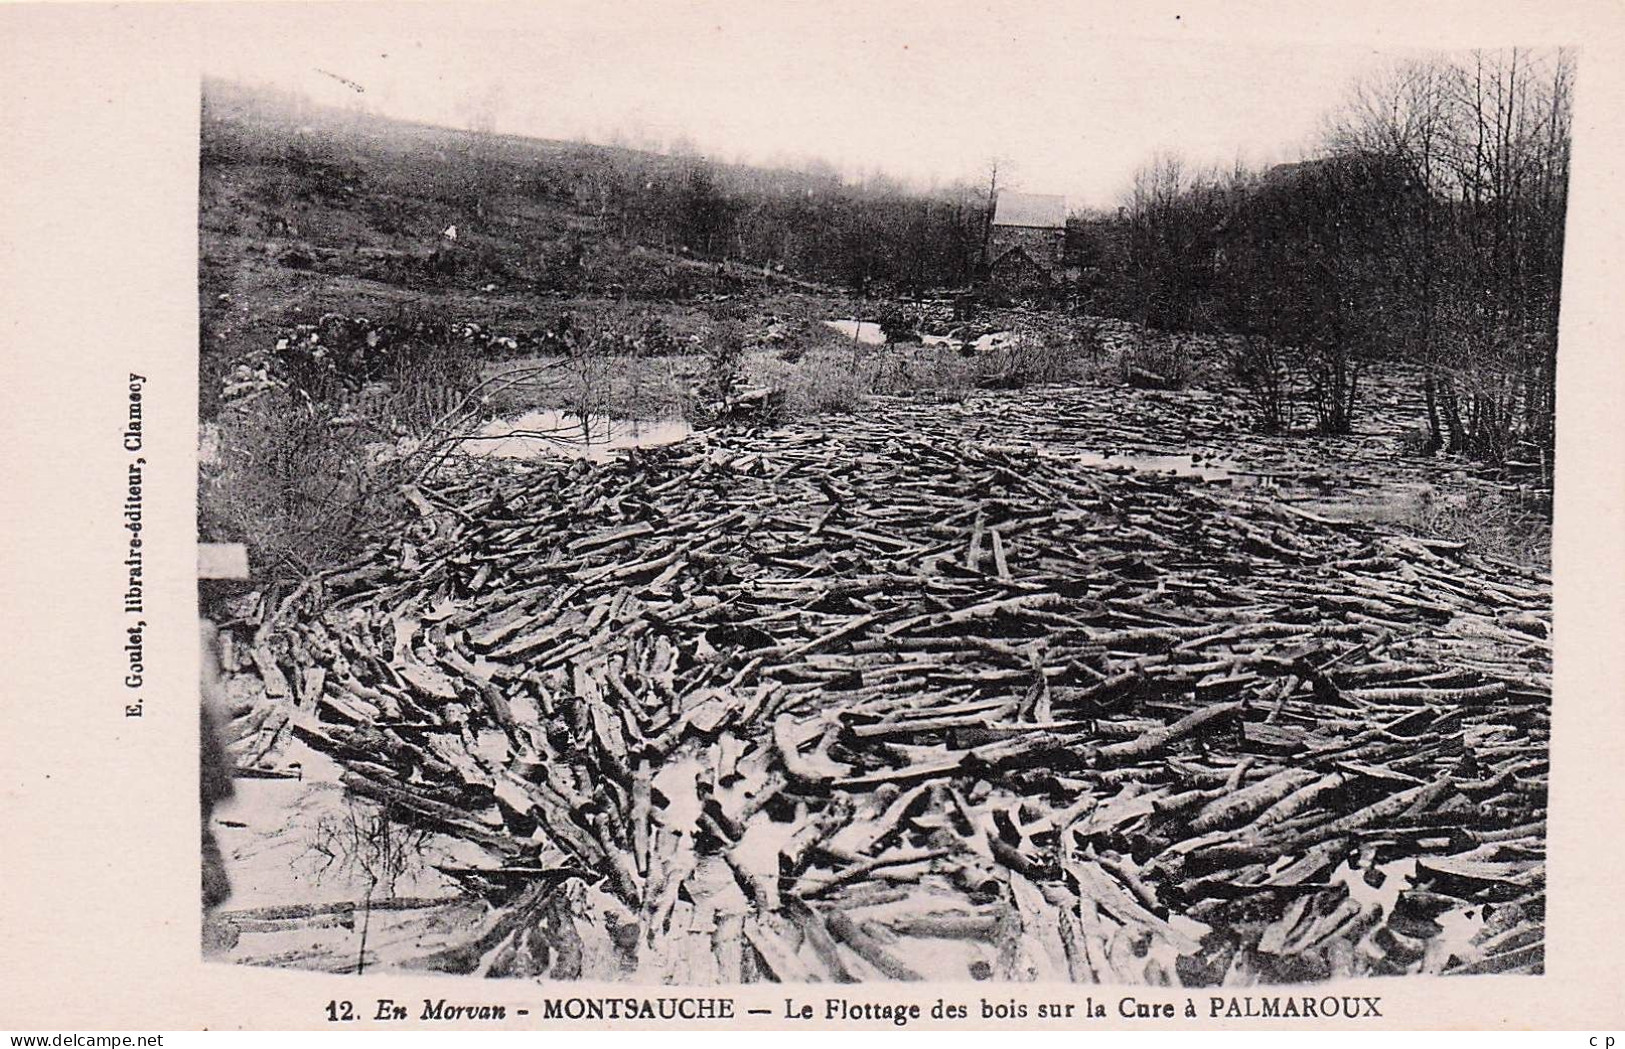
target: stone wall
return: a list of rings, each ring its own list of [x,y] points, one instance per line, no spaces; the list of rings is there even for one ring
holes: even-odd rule
[[[989,262],[993,263],[1012,248],[1020,247],[1035,261],[1049,269],[1061,266],[1065,243],[1065,230],[1033,227],[994,226],[991,233]]]

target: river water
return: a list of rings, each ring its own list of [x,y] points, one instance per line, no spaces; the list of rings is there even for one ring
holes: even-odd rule
[[[877,345],[886,343],[885,336],[879,324],[875,322],[842,319],[838,320],[825,320],[824,324],[850,339],[855,337],[859,343]]]
[[[556,409],[537,409],[512,419],[491,421],[483,426],[478,434],[463,441],[462,449],[466,454],[507,458],[565,457],[604,461],[622,449],[668,445],[681,441],[695,432],[690,424],[680,419],[651,420],[619,419],[606,415],[590,414],[585,417]]]

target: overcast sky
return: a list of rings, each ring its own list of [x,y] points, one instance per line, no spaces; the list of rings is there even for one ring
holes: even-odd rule
[[[639,4],[216,5],[200,40],[203,69],[236,79],[295,86],[323,103],[364,102],[373,112],[463,127],[478,109],[492,114],[497,130],[539,136],[664,145],[681,136],[716,159],[761,162],[819,157],[852,175],[877,170],[918,183],[983,178],[990,158],[1001,157],[1008,184],[1029,192],[1065,193],[1073,206],[1114,204],[1137,166],[1157,149],[1175,149],[1195,164],[1292,160],[1313,147],[1320,118],[1337,103],[1352,78],[1425,37],[1379,17],[1334,35],[1312,17],[1239,18],[1240,7],[1143,5],[1127,16],[1085,4],[875,3],[857,5],[682,2]],[[343,77],[366,89],[359,94],[326,73]]]

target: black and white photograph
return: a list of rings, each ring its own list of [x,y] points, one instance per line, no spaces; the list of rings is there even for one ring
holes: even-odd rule
[[[992,10],[884,29],[803,9],[717,18],[671,4],[632,19],[588,10],[427,4],[333,12],[305,4],[237,22],[206,54],[199,94],[197,506],[202,630],[202,956],[209,965],[690,987],[896,981],[1288,989],[1270,1008],[1360,1010],[1360,999],[1297,997],[1290,988],[1343,979],[1544,973],[1552,672],[1552,540],[1559,328],[1575,87],[1587,74],[1584,50],[1511,41],[1475,49],[1108,37]],[[972,1021],[1028,1020],[991,990]]]

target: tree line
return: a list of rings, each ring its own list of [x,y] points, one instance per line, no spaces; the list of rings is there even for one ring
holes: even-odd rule
[[[678,139],[663,152],[612,145],[542,140],[493,132],[493,100],[483,96],[469,100],[461,129],[385,119],[360,108],[320,107],[297,92],[207,80],[204,85],[201,160],[205,167],[265,162],[291,172],[289,196],[307,196],[341,182],[364,196],[391,198],[408,217],[425,200],[460,213],[461,227],[501,234],[515,215],[535,215],[539,203],[594,218],[594,229],[577,228],[578,237],[658,246],[699,259],[744,261],[865,293],[917,295],[970,283],[981,255],[993,206],[987,186],[963,181],[923,189],[877,173],[854,179],[819,161],[772,167],[723,162]]]
[[[924,295],[935,289],[963,286],[973,280],[991,215],[985,188],[962,182],[929,190],[917,189],[878,174],[853,181],[822,165],[775,169],[720,164],[693,153],[665,156],[627,151],[608,163],[588,168],[563,188],[601,217],[612,234],[647,243],[656,243],[703,258],[742,260],[849,288],[859,294]]]
[[[1554,444],[1556,348],[1572,125],[1573,58],[1565,51],[1509,50],[1398,62],[1357,83],[1343,106],[1326,120],[1323,148],[1315,158],[1266,170],[1189,171],[1176,156],[1157,156],[1137,173],[1120,215],[1090,225],[1108,260],[1092,292],[1104,309],[1168,329],[1224,331],[1239,337],[1235,368],[1253,392],[1262,429],[1291,429],[1293,408],[1306,406],[1321,433],[1348,433],[1361,407],[1362,379],[1378,360],[1411,368],[1427,410],[1426,451],[1447,450],[1496,461],[1549,454]]]
[[[1137,172],[1117,213],[1074,216],[1068,252],[1086,275],[1074,301],[1086,311],[1126,317],[1158,328],[1234,334],[1236,372],[1252,391],[1260,428],[1280,432],[1308,425],[1325,434],[1349,433],[1365,406],[1363,381],[1376,362],[1396,363],[1413,374],[1428,417],[1423,451],[1445,450],[1495,461],[1549,456],[1554,443],[1556,346],[1572,129],[1574,58],[1568,51],[1512,49],[1399,60],[1359,80],[1325,123],[1320,149],[1309,160],[1267,168],[1194,169],[1172,154],[1156,155]],[[646,168],[604,165],[594,170],[594,198],[621,234],[677,244],[702,256],[739,258],[846,285],[857,291],[910,294],[972,284],[980,277],[995,192],[967,182],[924,193],[878,177],[853,184],[830,170],[773,171],[640,153]]]

